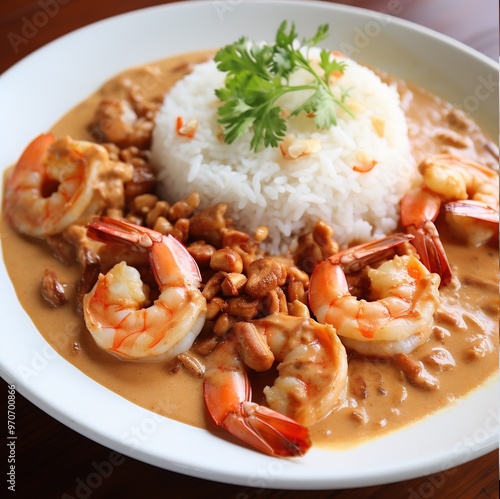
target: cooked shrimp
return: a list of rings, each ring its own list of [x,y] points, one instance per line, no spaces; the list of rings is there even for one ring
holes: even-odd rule
[[[424,265],[432,272],[437,272],[441,277],[443,286],[448,283],[452,276],[451,268],[434,223],[440,212],[441,204],[445,202],[446,220],[452,231],[473,245],[479,245],[485,243],[498,233],[499,213],[498,204],[499,190],[497,173],[474,161],[448,154],[440,154],[426,159],[419,166],[423,181],[422,188],[416,188],[407,193],[401,202],[401,219],[408,232],[415,236],[414,244]]]
[[[290,457],[304,455],[311,446],[311,441],[308,429],[290,418],[264,406],[251,402],[251,388],[244,364],[238,352],[238,345],[235,337],[229,333],[225,338],[209,356],[209,365],[204,376],[204,398],[209,412],[214,421],[239,439],[262,452],[273,456]]]
[[[446,221],[453,232],[473,246],[479,246],[490,240],[495,236],[498,236],[499,218],[499,213],[498,208],[486,205],[482,202],[473,200],[447,202],[444,207]]]
[[[309,291],[309,306],[319,322],[332,324],[347,347],[366,355],[390,356],[399,353],[408,353],[427,340],[431,332],[431,325],[439,300],[439,275],[429,272],[421,262],[413,255],[395,256],[378,267],[369,269],[367,275],[371,283],[371,301],[363,300],[351,295],[342,262],[343,258],[350,257],[353,253],[363,259],[365,266],[370,260],[377,261],[378,252],[399,244],[406,240],[403,234],[398,234],[373,243],[369,243],[345,250],[329,258],[318,265],[311,275]]]
[[[206,302],[198,287],[201,279],[198,267],[183,245],[170,236],[165,236],[155,231],[126,222],[101,217],[88,225],[89,237],[111,244],[125,245],[136,251],[148,253],[151,267],[161,295],[148,307],[148,288],[141,280],[138,270],[122,262],[116,265],[105,275],[100,275],[92,291],[85,295],[83,307],[86,325],[99,347],[125,360],[168,360],[188,350],[203,327],[206,314]]]
[[[474,161],[449,154],[440,154],[426,159],[419,165],[419,169],[423,176],[424,185],[430,190],[440,196],[444,202],[468,199],[472,199],[488,205],[498,207],[499,188],[498,183],[498,173]]]
[[[281,314],[273,314],[264,318],[255,320],[250,323],[266,340],[275,359],[278,363],[277,368],[279,374],[273,385],[264,388],[264,394],[269,407],[285,415],[306,426],[311,426],[325,417],[344,401],[347,378],[347,354],[333,327],[327,324],[320,324],[313,319]]]
[[[446,218],[453,231],[463,237],[470,244],[475,246],[485,243],[497,234],[499,221],[499,180],[498,173],[474,161],[450,155],[439,155],[426,160],[419,166],[426,187],[440,196],[445,204]]]
[[[110,174],[108,151],[101,146],[85,141],[75,141],[67,137],[56,141],[52,134],[42,134],[31,142],[21,156],[6,184],[4,211],[9,222],[15,229],[24,234],[41,238],[60,233],[72,224],[86,221],[100,210],[107,195],[103,177]],[[132,177],[132,169],[131,165],[119,164],[124,167],[116,170],[116,176],[120,179],[120,183]]]
[[[401,201],[401,221],[408,233],[414,236],[413,244],[416,249],[421,261],[430,272],[437,273],[441,278],[441,284],[446,285],[451,281],[452,275],[451,266],[449,262],[443,245],[440,239],[438,231],[434,223],[440,211],[441,205],[441,200],[439,196],[427,190],[416,188],[408,192]]]
[[[93,132],[98,135],[101,139],[112,142],[121,147],[126,147],[135,146],[141,149],[145,149],[150,145],[152,132],[154,124],[153,120],[143,116],[138,116],[133,106],[126,99],[104,99],[99,103],[94,120],[93,128]]]

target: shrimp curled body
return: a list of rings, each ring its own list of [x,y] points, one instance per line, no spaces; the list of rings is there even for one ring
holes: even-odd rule
[[[330,325],[320,324],[314,320],[282,314],[275,314],[251,322],[262,335],[264,335],[275,358],[279,375],[273,385],[263,388],[267,403],[273,409],[293,419],[306,426],[311,426],[324,418],[344,401],[347,378],[347,355],[345,349],[335,331]]]
[[[426,159],[419,165],[419,169],[422,174],[425,187],[440,196],[444,202],[471,199],[498,209],[498,197],[499,193],[498,180],[498,173],[474,161],[449,154],[440,154]]]
[[[369,301],[358,298],[351,294],[343,267],[340,262],[345,253],[353,252],[357,248],[351,248],[329,258],[318,265],[311,276],[309,295],[310,306],[318,321],[333,325],[347,347],[366,355],[390,356],[400,353],[408,353],[427,340],[431,332],[431,323],[438,305],[440,277],[436,274],[430,273],[422,263],[413,255],[395,256],[381,264],[378,268],[370,268],[367,273],[371,285]],[[380,246],[380,242],[364,244],[357,253],[369,252],[372,244]]]
[[[464,240],[470,245],[478,246],[497,238],[499,222],[499,182],[498,173],[474,161],[449,154],[439,154],[425,159],[419,166],[419,170],[422,175],[422,185],[409,191],[403,198],[401,204],[401,221],[406,230],[415,237],[414,245],[424,265],[432,272],[438,273],[441,278],[441,285],[446,285],[452,280],[452,270],[434,222],[437,218],[443,205],[446,213],[445,220],[452,233]]]
[[[110,175],[120,177],[120,183],[132,177],[132,167],[122,164],[115,169],[105,148],[97,144],[84,141],[75,141],[68,137],[57,140],[50,134],[42,134],[32,141],[23,152],[6,183],[4,210],[9,223],[19,232],[31,236],[44,238],[61,232],[74,223],[85,221],[99,211],[103,205],[105,188],[103,182],[108,182],[103,178]]]
[[[221,341],[210,357],[210,363],[204,377],[203,389],[206,406],[214,422],[242,441],[260,451],[272,456],[293,457],[304,455],[311,446],[311,441],[308,429],[292,419],[274,410],[251,401],[251,387],[245,366],[238,351],[238,343],[234,335],[229,335]]]
[[[243,441],[268,454],[278,456],[302,456],[311,445],[307,428],[325,417],[344,401],[347,381],[347,357],[345,349],[331,326],[320,324],[308,317],[297,317],[276,313],[260,319],[236,323],[233,329],[211,354],[204,381],[204,397],[209,412],[215,422]],[[251,401],[251,388],[246,369],[253,354],[260,350],[249,345],[252,337],[262,339],[270,349],[271,355],[270,364],[257,368],[259,362],[253,363],[255,370],[266,371],[276,360],[279,374],[273,385],[264,388],[264,394],[269,408]]]
[[[90,237],[112,244],[124,244],[137,251],[148,253],[151,267],[161,295],[148,307],[148,287],[142,282],[138,271],[122,262],[117,264],[105,275],[100,275],[93,289],[84,298],[84,316],[87,327],[97,344],[105,350],[125,360],[168,360],[188,350],[203,327],[206,315],[206,301],[198,288],[200,277],[197,265],[184,247],[171,236],[165,236],[155,231],[122,221],[103,218],[89,223],[88,233]]]

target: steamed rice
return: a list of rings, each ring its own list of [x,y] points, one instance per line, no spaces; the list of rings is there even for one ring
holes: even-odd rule
[[[258,152],[251,152],[250,145],[252,130],[230,145],[223,142],[217,118],[218,101],[213,90],[224,86],[225,74],[218,71],[214,60],[197,65],[191,73],[178,82],[167,95],[156,120],[152,147],[153,161],[158,170],[161,194],[168,200],[178,200],[195,191],[200,193],[202,207],[222,202],[227,203],[229,216],[233,218],[235,227],[252,234],[259,225],[270,229],[265,248],[274,253],[285,251],[297,236],[312,228],[319,219],[334,227],[336,239],[343,247],[354,241],[362,241],[383,236],[396,229],[399,218],[399,201],[410,185],[415,170],[411,155],[406,122],[396,89],[384,83],[375,73],[347,58],[347,67],[337,84],[349,91],[348,104],[356,114],[353,118],[339,108],[337,125],[327,130],[316,130],[312,119],[302,115],[288,120],[288,133],[298,138],[318,139],[322,143],[318,152],[290,160],[284,159],[280,148],[267,148]],[[184,123],[194,120],[199,122],[193,138],[178,135],[176,128],[177,117],[182,117]],[[283,109],[291,108],[308,96],[293,92],[280,103]],[[370,172],[358,173],[352,168],[368,158],[377,162]],[[299,72],[294,75],[294,84],[304,83],[311,75]]]

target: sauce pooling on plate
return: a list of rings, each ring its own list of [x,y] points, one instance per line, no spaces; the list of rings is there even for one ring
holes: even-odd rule
[[[409,424],[455,402],[493,376],[497,369],[498,329],[498,250],[492,243],[470,248],[454,236],[443,221],[438,221],[437,226],[455,275],[454,285],[440,288],[439,303],[429,339],[405,358],[368,358],[349,352],[347,395],[343,404],[309,429],[314,445],[338,448],[358,443]],[[203,428],[216,429],[203,404],[203,379],[179,364],[125,362],[98,348],[86,328],[83,318],[76,311],[75,295],[81,272],[78,265],[66,265],[56,260],[46,242],[20,237],[2,217],[3,258],[20,302],[48,343],[65,359],[94,380],[135,404],[170,418]],[[457,153],[493,169],[498,164],[491,152],[496,148],[472,121],[436,97],[405,82],[384,75],[384,80],[397,87],[407,119],[413,154],[417,162],[434,153]],[[144,67],[135,68],[118,75],[56,123],[52,130],[55,136],[92,140],[91,125],[102,100],[126,98],[131,88],[138,88],[145,104],[156,101],[180,78],[188,72],[191,65],[205,60],[213,53],[201,52],[173,57]],[[45,269],[53,269],[61,282],[67,283],[67,294],[72,297],[67,304],[54,308],[41,298],[39,288]],[[255,402],[265,404],[260,388],[272,382],[277,374],[272,370],[251,374]],[[147,151],[147,138],[135,147]],[[147,130],[148,126],[146,118],[141,125]]]

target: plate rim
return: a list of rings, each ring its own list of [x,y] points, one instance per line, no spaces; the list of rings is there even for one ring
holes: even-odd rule
[[[0,352],[0,375],[9,383],[14,382],[20,393],[52,417],[76,431],[112,449],[117,448],[124,454],[157,466],[158,461],[144,450],[131,448],[98,432],[99,428],[83,426],[81,419],[60,414],[53,401],[40,396],[40,392],[36,392],[36,386],[20,382],[7,366]],[[0,77],[0,91],[2,88],[3,82],[21,67],[27,65],[58,44],[102,25],[120,22],[124,18],[133,17],[139,13],[169,10],[176,8],[193,8],[208,4],[200,0],[192,0],[187,2],[178,2],[139,9],[109,17],[80,28],[64,35],[39,48],[7,69]],[[334,487],[355,487],[387,483],[387,476],[380,475],[376,476],[371,475],[365,479],[357,477],[355,483],[339,479],[330,482],[327,478],[313,483],[300,483],[303,478],[290,482],[288,476],[285,481],[276,478],[265,486],[269,488],[298,489],[322,489]],[[212,469],[191,468],[187,462],[179,465],[169,462],[170,467],[164,468],[174,471],[210,480],[214,480],[240,485],[249,485],[247,478],[236,474],[224,474],[214,478]],[[471,48],[447,36],[405,20],[393,18],[395,23],[428,35],[460,48],[481,59],[498,72],[498,64]],[[293,0],[293,4],[310,7],[368,14],[374,11],[358,7],[314,1]],[[397,480],[414,478],[429,468],[425,462],[419,462],[418,470],[408,469],[402,464]],[[12,295],[16,296],[2,260],[0,271],[0,282],[7,280],[11,287],[7,304],[11,302]],[[498,447],[498,441],[491,440],[478,451],[472,455],[476,458]],[[288,7],[292,2],[284,0],[277,0],[270,2],[263,0],[258,0],[251,2],[243,1],[238,4],[274,4]],[[273,466],[275,459],[265,457],[256,461],[258,466]],[[86,376],[63,358],[55,359],[54,365],[64,362],[80,375]],[[0,335],[3,353],[7,350],[4,336]],[[36,348],[43,348],[45,341],[37,331],[41,341]],[[34,327],[25,316],[23,322],[26,327]],[[443,456],[435,456],[435,461],[442,462]],[[103,389],[117,397],[114,393],[99,385]],[[195,431],[206,431],[196,428]]]

